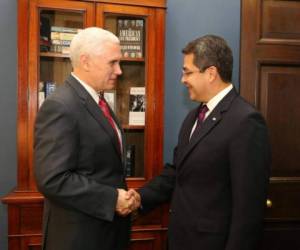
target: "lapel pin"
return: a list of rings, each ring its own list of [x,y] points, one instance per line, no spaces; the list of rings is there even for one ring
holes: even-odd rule
[[[214,121],[216,121],[216,118],[214,117],[211,119]]]

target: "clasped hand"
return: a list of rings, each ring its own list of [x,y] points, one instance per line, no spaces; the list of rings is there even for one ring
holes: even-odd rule
[[[125,216],[132,212],[136,210],[140,207],[141,203],[141,198],[139,194],[133,189],[131,189],[127,191],[123,189],[117,189],[118,193],[118,197],[116,207],[116,211],[119,215],[124,216]]]

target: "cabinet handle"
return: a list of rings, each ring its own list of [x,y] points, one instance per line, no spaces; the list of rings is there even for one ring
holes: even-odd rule
[[[267,198],[266,203],[267,208],[271,208],[272,206],[272,202],[269,198],[268,200]]]

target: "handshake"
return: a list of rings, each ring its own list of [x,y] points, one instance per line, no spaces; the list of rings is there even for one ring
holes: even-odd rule
[[[119,215],[124,216],[126,216],[132,212],[138,209],[141,205],[141,198],[139,194],[133,189],[131,189],[127,191],[123,189],[117,189],[118,193],[118,195],[116,207],[116,211]]]

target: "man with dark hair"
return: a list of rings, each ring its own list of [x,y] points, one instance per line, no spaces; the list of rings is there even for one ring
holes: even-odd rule
[[[230,83],[232,75],[233,59],[231,50],[228,46],[225,40],[217,36],[211,35],[206,35],[208,36],[201,37],[188,43],[186,47],[182,51],[184,55],[190,54],[194,54],[194,64],[199,68],[200,72],[204,72],[208,68],[211,66],[215,66],[217,69],[221,79],[226,83]]]
[[[152,180],[137,192],[133,190],[129,191],[137,201],[141,201],[142,209],[147,210],[152,208],[163,202],[171,200],[168,240],[170,250],[256,250],[262,233],[265,201],[270,170],[270,152],[267,128],[264,120],[261,114],[241,97],[240,97],[231,83],[232,67],[233,62],[231,50],[224,39],[213,35],[207,35],[190,42],[183,50],[184,58],[183,63],[182,82],[188,88],[190,99],[200,104],[189,113],[182,124],[174,154],[173,164],[167,164],[161,174]]]

